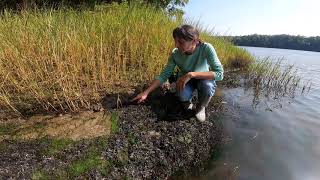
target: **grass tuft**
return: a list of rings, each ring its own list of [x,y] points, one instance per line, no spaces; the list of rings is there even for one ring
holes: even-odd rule
[[[46,137],[45,137],[41,139],[41,143],[46,144],[48,146],[45,153],[47,155],[55,155],[61,151],[67,148],[75,143],[73,140],[69,139],[53,139]]]
[[[117,112],[113,112],[111,116],[111,133],[115,133],[118,132],[119,128],[119,116]]]
[[[301,93],[304,93],[306,89],[310,90],[311,84],[310,82],[302,83],[301,78],[297,73],[297,69],[292,65],[286,65],[282,64],[283,59],[279,59],[275,62],[268,57],[267,58],[258,60],[251,64],[248,69],[245,80],[245,86],[248,88],[253,88],[254,95],[253,104],[255,107],[259,103],[262,96],[276,100],[277,99],[287,96],[291,98],[294,98],[296,94],[298,88],[301,88]]]

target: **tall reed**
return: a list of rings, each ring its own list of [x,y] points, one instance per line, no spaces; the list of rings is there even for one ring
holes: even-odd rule
[[[122,92],[139,83],[152,80],[161,70],[167,61],[168,56],[174,46],[171,33],[174,28],[183,23],[170,17],[163,12],[152,8],[144,7],[131,7],[125,4],[114,4],[110,5],[96,6],[94,10],[74,10],[68,9],[23,11],[17,14],[6,10],[0,17],[0,106],[2,110],[17,114],[40,110],[55,111],[76,111],[82,108],[89,108],[92,103],[97,102],[104,94]],[[227,67],[231,66],[230,62],[236,60],[240,62],[247,61],[248,53],[233,46],[229,43],[208,35],[204,31],[202,35],[204,40],[213,43],[222,62]]]
[[[311,86],[310,81],[302,81],[301,76],[298,75],[297,70],[293,65],[283,64],[283,59],[273,60],[269,57],[257,60],[253,63],[251,63],[248,69],[245,80],[245,88],[253,88],[254,97],[253,100],[253,105],[255,106],[260,103],[261,97],[265,97],[275,99],[279,99],[286,96],[292,98],[294,98],[298,89],[301,89],[301,93],[304,93],[310,90]]]

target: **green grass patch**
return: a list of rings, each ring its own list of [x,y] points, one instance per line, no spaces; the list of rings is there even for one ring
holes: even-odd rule
[[[76,143],[73,140],[69,139],[54,139],[47,137],[43,137],[45,138],[40,139],[41,143],[45,144],[47,147],[44,153],[47,155],[54,155],[65,149],[66,149]]]
[[[133,133],[129,133],[128,136],[128,140],[130,144],[136,144],[137,142],[137,140]]]
[[[117,112],[112,112],[111,117],[111,133],[114,133],[118,132],[119,128],[119,116]]]
[[[57,153],[62,150],[67,148],[68,147],[72,144],[75,143],[70,139],[53,139],[51,142],[51,143],[48,149],[48,153],[52,155]]]
[[[7,143],[9,142],[0,142],[0,153],[1,153],[8,150],[10,145],[10,144]]]
[[[10,135],[14,134],[15,131],[17,127],[15,124],[2,124],[4,125],[0,125],[0,135]]]
[[[77,145],[81,145],[81,143],[89,143],[88,147],[83,152],[80,157],[74,160],[68,164],[66,168],[60,169],[59,168],[51,172],[46,171],[45,169],[41,169],[34,172],[32,177],[35,179],[73,179],[80,176],[82,177],[87,175],[85,173],[91,170],[95,169],[104,176],[107,176],[109,172],[110,166],[109,162],[103,159],[102,158],[102,154],[107,146],[107,137],[101,137],[91,140],[87,140],[90,142],[85,142],[81,141],[77,142],[67,139],[53,139],[45,138],[41,139],[42,143],[48,146],[46,150],[45,154],[50,155],[55,155],[63,150],[72,147],[70,146],[76,147]],[[60,158],[58,155],[56,158]]]
[[[101,137],[92,141],[92,143],[90,147],[86,153],[79,159],[73,162],[72,163],[69,167],[66,172],[68,176],[68,177],[72,178],[77,177],[93,169],[95,169],[100,172],[103,176],[107,175],[109,171],[109,167],[110,163],[102,158],[102,151],[103,153],[107,146],[107,139],[103,137]]]
[[[43,122],[39,122],[35,123],[32,127],[36,130],[39,130],[44,129],[47,125],[47,123]]]
[[[46,171],[42,170],[37,170],[39,171],[35,171],[32,175],[31,179],[34,180],[46,180],[51,179],[50,176]]]
[[[68,176],[72,178],[77,177],[90,170],[95,169],[99,171],[102,175],[106,176],[108,173],[109,168],[109,164],[108,161],[101,159],[101,155],[97,154],[93,153],[95,154],[91,154],[84,158],[74,162],[71,165],[67,170]]]

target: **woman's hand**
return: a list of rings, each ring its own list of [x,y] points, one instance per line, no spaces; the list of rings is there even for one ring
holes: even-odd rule
[[[154,80],[150,86],[145,90],[141,93],[136,96],[136,97],[131,100],[131,102],[136,101],[136,99],[138,103],[144,102],[147,98],[149,93],[150,93],[155,89],[160,86],[161,82],[160,84],[160,80],[156,80],[158,79]]]
[[[177,84],[177,91],[180,92],[185,88],[185,84],[192,78],[192,76],[191,72],[188,73],[178,79]]]
[[[132,102],[137,100],[137,103],[140,103],[145,101],[148,96],[148,93],[144,91],[145,92],[143,92],[139,94],[134,98],[130,101]]]

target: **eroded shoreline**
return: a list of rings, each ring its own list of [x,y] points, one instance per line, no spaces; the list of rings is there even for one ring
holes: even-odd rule
[[[30,178],[34,179],[59,178],[96,178],[117,179],[126,178],[139,179],[143,178],[150,179],[166,179],[178,172],[185,174],[191,173],[195,169],[199,171],[203,170],[212,153],[220,143],[222,136],[222,129],[212,116],[223,112],[222,93],[218,91],[209,105],[207,109],[208,121],[201,123],[193,118],[181,116],[173,119],[165,116],[172,114],[172,106],[174,111],[179,112],[179,108],[171,94],[162,94],[155,96],[152,102],[145,105],[137,105],[129,104],[117,109],[108,110],[110,117],[110,125],[109,129],[112,134],[106,134],[90,139],[86,139],[75,141],[64,139],[56,139],[46,136],[33,140],[14,140],[6,139],[1,142],[0,151],[0,176],[6,178]],[[125,103],[128,97],[124,97],[123,104]],[[92,114],[100,114],[104,112],[100,111]],[[162,116],[163,120],[158,118]],[[119,97],[112,97],[115,99]]]

